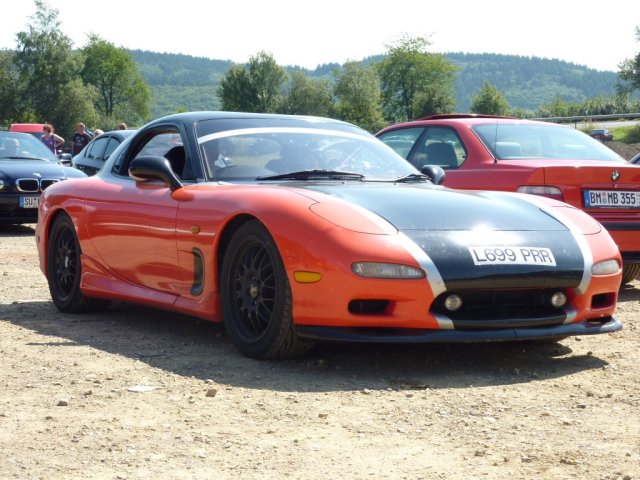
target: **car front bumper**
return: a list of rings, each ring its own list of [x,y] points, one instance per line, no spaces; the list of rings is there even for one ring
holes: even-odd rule
[[[302,325],[297,327],[298,336],[302,339],[314,341],[348,342],[357,343],[457,343],[490,342],[526,340],[560,339],[571,336],[602,334],[615,332],[622,329],[622,323],[613,317],[607,317],[597,321],[593,320],[576,323],[563,324],[554,326],[527,328],[513,328],[478,330],[448,330],[376,328],[329,327]]]

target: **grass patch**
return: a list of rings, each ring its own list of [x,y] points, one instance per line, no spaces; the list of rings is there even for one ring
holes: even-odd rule
[[[613,134],[613,140],[616,141],[630,144],[635,143],[640,143],[640,123],[630,126],[612,128],[610,129]]]

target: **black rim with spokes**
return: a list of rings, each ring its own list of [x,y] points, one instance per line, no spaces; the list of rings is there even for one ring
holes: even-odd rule
[[[79,268],[79,252],[74,233],[68,228],[62,228],[55,239],[54,254],[52,259],[53,263],[53,278],[51,279],[60,298],[64,299],[73,294],[75,283],[76,282]]]
[[[236,264],[232,271],[233,287],[230,293],[233,298],[232,304],[236,311],[238,333],[248,341],[253,342],[257,341],[266,333],[273,318],[277,294],[275,272],[273,261],[264,245],[259,240],[252,240],[238,254]]]

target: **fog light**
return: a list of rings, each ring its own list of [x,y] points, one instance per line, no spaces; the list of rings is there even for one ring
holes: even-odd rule
[[[566,304],[567,300],[567,299],[566,295],[562,292],[555,292],[551,297],[550,301],[552,306],[556,308],[558,308],[562,307]]]
[[[452,312],[454,312],[458,310],[462,307],[462,300],[460,296],[453,294],[448,296],[445,300],[444,304],[446,309]]]

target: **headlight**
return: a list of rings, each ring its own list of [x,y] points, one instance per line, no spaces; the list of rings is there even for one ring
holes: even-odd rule
[[[608,275],[616,273],[620,270],[620,264],[617,260],[613,259],[611,260],[607,260],[595,263],[592,267],[591,271],[593,275]]]
[[[406,265],[374,262],[357,262],[352,265],[352,271],[357,275],[367,278],[401,279],[415,279],[424,278],[425,274],[424,271],[418,268]]]
[[[4,189],[5,185],[5,182],[4,181],[0,179],[0,190]]]

